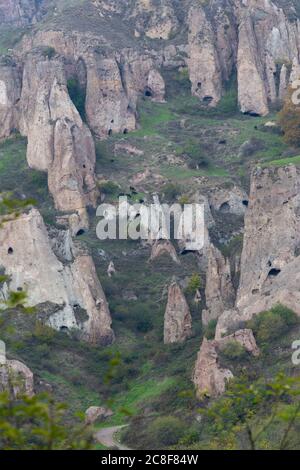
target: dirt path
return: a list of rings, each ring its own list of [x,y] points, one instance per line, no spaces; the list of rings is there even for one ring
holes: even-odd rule
[[[97,441],[106,447],[110,448],[108,449],[116,448],[119,450],[131,450],[125,446],[124,446],[118,441],[116,437],[116,433],[125,427],[127,426],[125,425],[121,426],[116,426],[112,427],[104,428],[98,431],[95,435]]]

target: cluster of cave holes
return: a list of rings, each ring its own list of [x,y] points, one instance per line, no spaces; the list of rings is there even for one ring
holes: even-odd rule
[[[272,269],[269,270],[268,277],[275,277],[280,274],[281,270],[276,268],[272,267],[272,262],[270,261],[268,261],[268,267]]]

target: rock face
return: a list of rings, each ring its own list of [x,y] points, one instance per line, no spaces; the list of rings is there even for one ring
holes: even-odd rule
[[[96,205],[97,191],[94,177],[95,159],[95,152],[94,143],[89,129],[83,122],[68,94],[62,61],[58,59],[49,60],[47,56],[33,54],[28,56],[23,73],[23,84],[20,105],[22,112],[20,126],[22,134],[28,137],[27,159],[29,167],[48,172],[49,191],[53,194],[56,208],[61,211],[82,211],[88,204]]]
[[[198,397],[200,397],[204,394],[212,397],[222,395],[225,391],[227,382],[234,377],[232,373],[229,369],[224,369],[220,367],[218,359],[218,353],[227,344],[233,341],[235,341],[242,345],[247,351],[257,357],[260,353],[251,329],[237,330],[234,334],[216,340],[208,341],[205,337],[204,339],[197,358],[193,377],[193,381],[195,385]]]
[[[292,6],[285,5],[284,9],[279,7],[277,2],[273,1],[259,2],[255,0],[214,0],[203,5],[199,2],[192,3],[189,15],[190,30],[189,35],[189,53],[190,57],[188,62],[193,94],[209,104],[216,105],[224,92],[224,85],[237,70],[239,104],[242,112],[246,113],[264,115],[269,112],[269,103],[274,103],[284,95],[290,75],[294,78],[299,72],[299,23],[296,19],[296,12]],[[293,15],[296,21],[290,20]]]
[[[60,260],[54,251],[58,254],[57,248],[53,249],[41,215],[36,209],[32,209],[28,214],[24,214],[18,218],[4,223],[0,230],[0,265],[5,269],[5,273],[10,277],[10,281],[3,286],[0,295],[5,300],[9,289],[13,291],[18,291],[22,290],[28,292],[28,305],[35,306],[43,304],[49,304],[54,306],[54,312],[46,316],[41,316],[42,321],[58,330],[67,330],[76,329],[80,330],[83,339],[94,344],[108,344],[112,342],[114,337],[111,328],[111,319],[107,302],[96,272],[92,258],[88,254],[78,253],[69,246],[67,258],[61,261],[62,253],[66,250],[60,250]]]
[[[300,316],[299,304],[300,300],[299,290],[300,270],[300,237],[299,233],[300,225],[300,169],[292,165],[280,168],[272,167],[264,169],[258,168],[252,172],[249,204],[245,219],[244,239],[240,270],[240,282],[234,307],[225,306],[224,311],[219,318],[215,338],[220,339],[229,329],[238,328],[241,323],[250,319],[255,315],[270,308],[279,303],[293,310]]]
[[[257,169],[252,173],[250,202],[245,221],[245,235],[241,263],[241,276],[236,305],[243,317],[247,318],[280,302],[291,308],[300,314],[299,305],[299,295],[297,285],[300,262],[299,257],[300,251],[300,170],[291,164],[290,166],[279,168]]]
[[[10,24],[12,23],[17,26],[22,26],[31,23],[35,16],[37,12],[37,8],[38,4],[44,2],[38,2],[35,0],[0,0],[0,24],[5,23]]]
[[[21,85],[20,74],[17,66],[11,59],[3,59],[0,63],[0,121],[1,125],[0,130],[0,140],[9,136],[13,130],[18,128],[18,121],[17,104],[20,98],[21,90]]]
[[[217,343],[214,341],[209,341],[205,338],[204,338],[196,363],[193,377],[193,381],[196,387],[197,395],[201,398],[204,394],[210,396],[217,396],[223,394],[226,388],[226,383],[233,378],[232,372],[228,369],[224,369],[220,367],[218,362]]]
[[[206,280],[206,288],[205,292],[207,309],[202,312],[202,321],[205,326],[212,320],[216,319],[227,309],[234,305],[235,295],[234,289],[232,284],[230,264],[228,260],[226,260],[218,249],[211,243],[207,251],[208,259],[208,264]]]
[[[180,286],[175,281],[169,286],[167,307],[165,312],[164,333],[164,343],[167,344],[180,342],[184,342],[191,335],[192,329],[192,319],[188,305]]]
[[[91,406],[86,410],[85,415],[85,423],[88,425],[94,424],[98,421],[102,421],[107,418],[112,416],[113,415],[112,411],[108,409],[103,407]]]
[[[244,191],[236,186],[230,189],[220,189],[211,192],[209,198],[210,204],[214,209],[223,213],[229,213],[234,214],[238,216],[244,216],[245,212],[248,205],[248,195]]]
[[[160,240],[158,241],[157,241],[152,245],[150,261],[153,261],[159,258],[164,255],[166,255],[170,256],[173,261],[178,264],[180,263],[179,259],[177,255],[176,250],[173,244],[168,240]]]
[[[0,392],[6,391],[10,393],[13,398],[24,395],[31,397],[34,395],[34,386],[33,373],[26,365],[21,362],[14,360],[7,360],[5,364],[0,364]]]

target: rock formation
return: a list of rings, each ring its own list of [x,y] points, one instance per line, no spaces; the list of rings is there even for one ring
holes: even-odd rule
[[[176,252],[176,250],[173,244],[168,240],[159,240],[155,242],[154,242],[152,246],[151,253],[150,261],[153,261],[159,258],[164,255],[168,255],[175,263],[179,264],[180,262]]]
[[[240,270],[240,279],[235,306],[224,306],[224,311],[219,317],[216,332],[216,338],[219,339],[231,329],[237,329],[241,323],[250,319],[256,314],[270,309],[275,305],[279,303],[293,310],[300,316],[299,303],[300,299],[298,286],[300,277],[300,237],[299,233],[300,215],[300,170],[292,164],[284,167],[255,168],[252,174],[249,204],[245,219],[244,239]]]
[[[228,369],[221,368],[218,362],[217,343],[214,341],[209,341],[204,337],[197,359],[193,377],[193,381],[197,391],[197,395],[200,399],[203,395],[214,396],[222,395],[225,391],[227,382],[234,377],[233,376],[232,372]]]
[[[15,360],[7,360],[4,364],[0,364],[0,392],[9,392],[12,397],[15,398],[24,395],[31,397],[34,395],[34,386],[33,373],[26,365],[19,361]]]
[[[215,210],[219,211],[223,213],[227,213],[234,214],[238,216],[244,216],[245,212],[248,205],[248,195],[241,189],[236,186],[232,187],[234,188],[228,189],[222,188],[211,192],[209,196],[210,205]]]
[[[169,286],[168,297],[168,301],[165,313],[164,326],[164,343],[167,344],[180,342],[184,342],[192,334],[192,320],[188,304],[180,286],[175,281]]]
[[[205,291],[206,301],[206,309],[202,313],[202,321],[204,325],[208,325],[209,321],[217,319],[224,311],[234,305],[235,295],[231,278],[231,270],[229,260],[225,259],[219,250],[211,243],[208,249],[208,265],[206,279],[206,287]]]
[[[50,326],[58,330],[65,330],[78,329],[83,339],[94,344],[110,344],[113,340],[113,333],[111,329],[111,319],[107,302],[96,272],[92,258],[87,254],[79,252],[72,253],[72,262],[70,262],[68,250],[68,259],[60,260],[56,255],[49,239],[46,227],[40,214],[36,209],[31,209],[28,213],[3,224],[0,230],[0,263],[9,279],[1,291],[1,298],[5,301],[9,289],[13,291],[26,291],[28,295],[27,302],[29,306],[36,306],[46,304],[54,306],[52,314],[40,315],[41,320]]]
[[[7,58],[3,58],[0,62],[0,136],[0,140],[4,138],[9,137],[13,130],[18,128],[18,121],[17,104],[20,98],[21,90],[21,85],[20,74],[17,66],[12,59]]]
[[[38,3],[42,3],[44,2],[38,2],[35,0],[0,0],[0,24],[12,24],[12,23],[16,26],[22,26],[31,23],[34,19],[37,12],[37,7]]]
[[[100,421],[100,422],[107,418],[112,416],[113,412],[109,409],[102,407],[95,406],[91,406],[86,410],[85,415],[85,422],[87,425],[91,425],[96,423],[96,422]]]
[[[204,395],[211,397],[222,395],[225,391],[227,382],[234,377],[232,373],[229,369],[221,368],[218,357],[218,352],[223,350],[221,349],[229,343],[235,341],[242,345],[245,349],[247,351],[257,357],[260,353],[251,329],[238,330],[233,334],[217,340],[208,341],[205,337],[204,339],[198,355],[194,370],[193,381],[195,385],[198,397],[202,397]]]

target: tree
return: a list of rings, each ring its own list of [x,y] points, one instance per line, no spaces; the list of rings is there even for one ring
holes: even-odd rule
[[[300,105],[295,104],[293,101],[293,95],[296,91],[290,88],[286,97],[283,108],[279,114],[279,123],[284,133],[284,141],[289,145],[297,147],[300,147]]]
[[[15,400],[6,393],[0,393],[0,450],[67,450],[90,449],[92,445],[92,435],[87,425],[81,424],[66,425],[67,417],[66,418],[67,408],[65,405],[55,402],[53,398],[46,394],[42,394],[31,397],[22,396]]]

